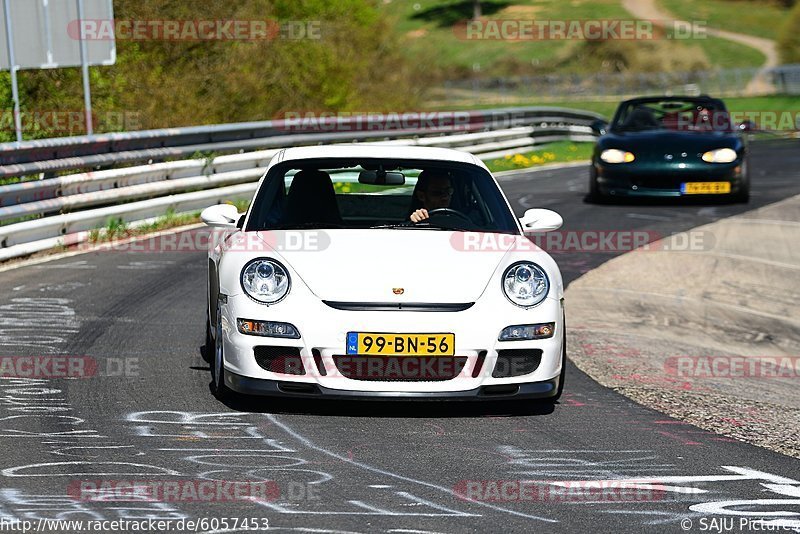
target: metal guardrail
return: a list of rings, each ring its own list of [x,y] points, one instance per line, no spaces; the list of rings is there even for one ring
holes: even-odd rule
[[[269,150],[219,156],[215,158],[165,162],[125,168],[118,168],[0,186],[0,221],[36,216],[45,217],[0,226],[0,261],[27,255],[61,245],[70,245],[86,241],[91,230],[105,226],[109,220],[119,219],[129,224],[160,216],[170,210],[176,213],[196,211],[213,204],[228,200],[249,199],[270,159],[278,152],[277,147]],[[509,153],[527,151],[553,141],[569,139],[577,141],[593,140],[593,133],[587,125],[602,116],[593,113],[553,108],[524,108],[511,110],[493,110],[477,112],[477,120],[462,132],[446,135],[428,130],[389,132],[352,132],[322,133],[269,137],[268,144],[286,147],[298,144],[317,144],[368,139],[381,143],[456,148],[489,159]],[[223,125],[218,127],[200,127],[177,133],[177,142],[223,130],[231,135],[244,135],[245,125]],[[36,145],[67,151],[87,148],[87,139],[73,138],[30,142]],[[129,152],[72,158],[71,164],[81,168],[90,158],[99,157],[116,164],[129,161]],[[211,145],[216,149],[238,145],[262,146],[264,138],[227,141]],[[150,142],[159,136],[141,132],[130,134],[113,134],[116,139],[129,135]],[[256,133],[264,133],[264,123],[253,123]],[[35,167],[53,162],[28,162]],[[178,151],[190,149],[183,145]]]
[[[127,168],[77,174],[50,179],[0,186],[0,221],[22,215],[41,214],[58,210],[62,207],[59,203],[41,204],[45,201],[73,195],[83,195],[115,189],[119,190],[148,183],[225,174],[233,171],[256,170],[264,169],[278,150],[272,150],[229,156],[221,156],[209,162],[201,159],[170,162]],[[18,210],[23,206],[29,206],[23,213]],[[37,202],[43,209],[34,209]]]
[[[154,160],[163,160],[211,150],[222,151],[253,150],[324,143],[406,138],[429,135],[433,132],[425,128],[401,130],[358,130],[364,119],[357,117],[345,117],[337,120],[338,132],[306,131],[291,120],[282,120],[168,129],[27,141],[20,143],[0,143],[0,177],[17,176]],[[474,132],[525,126],[540,122],[567,121],[571,124],[585,125],[602,116],[595,113],[556,107],[523,107],[457,112],[435,112],[457,114],[466,120],[463,130]]]
[[[176,161],[137,167],[85,173],[43,180],[0,186],[0,221],[26,216],[60,212],[66,209],[82,208],[115,200],[130,200],[193,188],[204,189],[235,183],[242,183],[256,179],[278,150],[249,153],[217,157],[210,161],[200,160]],[[560,128],[518,127],[504,130],[426,138],[393,140],[392,143],[467,149],[474,154],[503,153],[510,149],[527,150],[541,143],[562,139],[567,136],[580,140],[592,139],[589,127],[564,125]],[[152,185],[166,180],[168,184]]]
[[[257,183],[249,183],[235,186],[157,198],[149,200],[45,218],[0,228],[0,242],[7,246],[0,249],[0,261],[29,255],[59,246],[76,245],[86,241],[90,238],[90,231],[106,224],[108,220],[119,219],[128,222],[152,220],[171,210],[176,213],[197,211],[212,205],[233,199],[250,198],[256,190]]]

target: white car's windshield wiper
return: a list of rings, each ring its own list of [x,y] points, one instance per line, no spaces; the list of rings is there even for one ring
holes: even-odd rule
[[[408,222],[393,224],[371,226],[370,229],[403,229],[426,230],[449,231],[472,231],[467,229],[458,227],[451,227],[436,225],[434,225],[427,221],[423,221],[418,223]]]
[[[405,222],[403,223],[387,224],[370,226],[369,228],[372,229],[423,229],[411,222]]]
[[[343,225],[331,223],[303,223],[299,224],[287,224],[272,226],[268,228],[264,228],[265,232],[267,230],[271,231],[276,230],[315,230],[338,229],[344,228]]]

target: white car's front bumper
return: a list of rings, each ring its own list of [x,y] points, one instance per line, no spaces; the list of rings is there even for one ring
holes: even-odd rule
[[[491,298],[482,298],[467,310],[452,312],[422,311],[346,311],[333,308],[311,295],[303,295],[302,301],[287,305],[287,300],[300,295],[290,295],[284,302],[269,307],[259,304],[242,294],[231,296],[221,305],[226,379],[226,386],[243,394],[312,395],[348,397],[361,396],[382,398],[405,397],[425,398],[552,397],[557,392],[562,363],[562,345],[564,337],[563,303],[555,298],[548,298],[535,308],[526,310],[512,305],[499,292]],[[431,381],[416,375],[411,379],[385,381],[371,373],[352,375],[335,356],[346,356],[346,337],[348,332],[369,332],[411,334],[428,333],[455,333],[455,357],[465,358],[466,362],[453,378]],[[282,347],[298,350],[303,374],[289,374],[266,370],[255,359],[255,347]],[[237,328],[237,319],[276,321],[292,324],[300,331],[301,339],[285,339],[241,334]],[[551,338],[539,340],[503,342],[497,340],[505,326],[556,323],[555,332]],[[495,376],[502,368],[509,369],[508,361],[498,357],[499,351],[528,349],[527,354],[514,353],[513,362],[542,352],[533,370],[522,375],[501,377]],[[358,357],[354,356],[349,359],[349,369],[353,369]]]

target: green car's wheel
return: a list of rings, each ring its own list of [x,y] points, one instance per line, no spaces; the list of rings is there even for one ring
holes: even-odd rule
[[[593,165],[590,171],[589,189],[588,200],[595,203],[601,203],[604,198],[603,194],[600,192],[598,182],[596,170]]]
[[[742,180],[739,191],[734,195],[735,202],[742,203],[748,203],[750,199],[750,188],[749,165],[746,159],[743,164],[742,175]]]

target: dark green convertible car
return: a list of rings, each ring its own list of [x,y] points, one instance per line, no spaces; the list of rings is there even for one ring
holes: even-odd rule
[[[738,202],[749,201],[748,150],[746,133],[752,126],[748,123],[737,126],[731,122],[729,113],[721,100],[705,96],[697,97],[653,97],[632,99],[621,103],[610,126],[600,120],[592,126],[600,135],[592,157],[589,200],[598,201],[615,197],[725,197]]]

